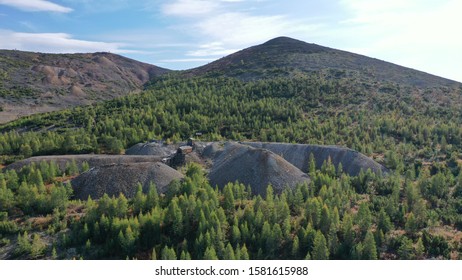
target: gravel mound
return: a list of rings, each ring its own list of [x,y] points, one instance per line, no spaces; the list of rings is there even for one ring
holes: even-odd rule
[[[223,145],[217,142],[212,142],[204,148],[202,152],[202,156],[208,158],[212,159],[218,156],[223,150]]]
[[[144,162],[160,162],[162,157],[148,156],[120,155],[106,155],[86,154],[83,155],[70,155],[48,156],[40,156],[28,158],[20,161],[15,162],[11,164],[6,167],[8,169],[13,169],[19,171],[23,167],[32,163],[38,164],[42,161],[52,162],[52,161],[56,162],[60,169],[64,171],[66,168],[66,164],[71,162],[74,160],[80,168],[83,162],[87,162],[90,167],[97,167],[105,165],[116,164],[126,164]]]
[[[273,186],[275,193],[281,193],[285,187],[294,187],[297,183],[309,182],[309,177],[304,173],[281,157],[270,151],[264,149],[260,149],[232,142],[225,143],[224,149],[221,152],[218,150],[219,146],[212,146],[208,149],[203,150],[205,154],[214,156],[213,161],[213,165],[210,171],[209,176],[210,182],[212,186],[218,185],[219,187],[223,187],[229,182],[233,182],[238,181],[246,185],[250,185],[254,194],[264,195],[269,184]]]
[[[243,144],[257,148],[261,148],[266,149],[280,156],[298,168],[303,171],[308,171],[309,157],[311,153],[313,153],[317,168],[321,168],[322,164],[330,157],[333,164],[337,167],[339,163],[342,163],[343,171],[352,176],[358,175],[361,169],[365,170],[369,169],[376,173],[380,172],[385,173],[389,170],[365,155],[350,149],[337,146],[328,146],[314,145],[298,144],[276,143],[250,142],[243,142]]]
[[[125,154],[128,155],[150,155],[162,157],[166,157],[176,152],[176,150],[171,146],[165,145],[161,143],[153,142],[149,142],[151,143],[139,143],[133,146],[126,150]]]
[[[109,165],[104,165],[92,168],[86,172],[83,173],[71,181],[74,192],[74,198],[79,199],[86,200],[90,195],[92,199],[97,199],[102,197],[106,193],[110,196],[118,196],[121,192],[128,198],[134,197],[137,190],[137,184],[141,183],[143,187],[143,191],[147,192],[151,181],[155,183],[159,193],[164,193],[168,185],[174,180],[181,180],[184,176],[174,169],[160,162],[155,163],[147,162],[139,162],[127,164],[121,163]]]

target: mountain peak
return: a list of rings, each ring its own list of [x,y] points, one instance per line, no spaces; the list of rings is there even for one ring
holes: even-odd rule
[[[277,37],[266,42],[260,45],[253,47],[257,50],[262,50],[266,51],[271,50],[276,53],[284,52],[289,53],[312,53],[323,52],[331,49],[314,44],[309,43],[288,37],[282,36],[281,37]]]
[[[264,43],[264,45],[267,44],[285,44],[298,43],[300,42],[305,43],[303,42],[301,41],[293,38],[284,36],[279,36],[281,37],[278,37],[271,39]]]
[[[458,86],[456,82],[419,71],[365,56],[314,44],[287,37],[277,37],[257,46],[250,47],[203,66],[185,72],[186,74],[211,76],[222,75],[238,78],[244,80],[268,79],[283,76],[291,76],[303,74],[309,75],[316,73],[323,75],[327,78],[354,77],[374,83],[388,83],[421,88],[445,86]]]

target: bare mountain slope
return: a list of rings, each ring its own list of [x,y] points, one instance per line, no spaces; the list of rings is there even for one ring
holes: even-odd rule
[[[110,53],[65,54],[49,54],[4,50],[0,50],[0,124],[20,117],[36,113],[53,111],[76,105],[84,105],[125,95],[143,88],[144,84],[154,77],[165,73],[169,70],[130,59]]]
[[[261,79],[282,76],[295,76],[305,73],[318,73],[321,77],[335,79],[345,77],[356,78],[362,82],[395,83],[404,86],[413,86],[421,88],[434,87],[459,87],[460,83],[412,69],[369,57],[305,42],[286,37],[278,37],[260,45],[250,47],[203,66],[185,72],[185,75],[229,76],[245,80]]]

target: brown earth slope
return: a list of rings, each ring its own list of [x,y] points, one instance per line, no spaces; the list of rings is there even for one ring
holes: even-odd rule
[[[0,50],[0,123],[4,123],[26,115],[30,115],[36,113],[53,111],[77,105],[86,105],[99,101],[112,99],[142,89],[144,84],[154,77],[165,73],[169,70],[109,53],[63,54],[48,54],[6,50]]]

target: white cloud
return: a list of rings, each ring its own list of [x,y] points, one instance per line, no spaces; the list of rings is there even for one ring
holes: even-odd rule
[[[462,24],[462,18],[459,14],[462,9],[462,3],[458,1],[419,1],[415,0],[405,1],[398,0],[380,1],[349,0],[342,2],[352,11],[353,16],[347,20],[342,22],[344,34],[352,36],[356,39],[355,49],[361,49],[363,54],[369,55],[410,67],[442,76],[462,81],[462,70],[459,65],[461,60],[460,53],[462,46],[462,38],[457,35]]]
[[[281,15],[253,15],[245,13],[223,13],[203,20],[196,25],[198,32],[204,37],[215,43],[207,45],[207,44],[200,46],[199,50],[188,53],[191,55],[224,55],[229,54],[239,49],[251,46],[279,36],[293,36],[297,37],[301,34],[316,31],[320,25],[309,24],[296,20],[292,20],[285,16]]]
[[[49,1],[43,0],[0,0],[0,5],[5,5],[9,6],[25,11],[30,11],[34,12],[39,11],[45,11],[61,13],[68,13],[74,10],[73,9],[59,5]]]
[[[163,13],[167,15],[194,17],[194,16],[207,14],[215,10],[219,7],[219,2],[215,1],[205,0],[179,0],[172,3],[165,4],[162,8]]]
[[[183,23],[175,26],[177,30],[188,33],[188,36],[194,36],[195,40],[202,43],[193,50],[187,51],[185,55],[194,57],[219,56],[224,56],[232,53],[240,49],[251,46],[282,35],[289,36],[296,36],[305,32],[311,32],[317,29],[319,25],[307,24],[306,20],[292,19],[285,15],[276,13],[272,15],[266,14],[260,14],[259,5],[261,5],[262,0],[177,0],[162,6],[162,11],[165,15],[180,17],[183,19]]]
[[[240,49],[228,49],[224,48],[224,44],[220,42],[215,42],[207,44],[206,44],[199,46],[198,50],[188,51],[186,55],[189,56],[197,57],[214,56],[224,56],[237,51]]]
[[[90,41],[74,39],[71,35],[64,33],[27,33],[15,32],[8,30],[0,30],[0,36],[2,39],[0,42],[0,49],[15,49],[29,51],[51,53],[72,53],[95,52],[100,51],[118,53],[141,53],[137,50],[123,49],[127,45],[120,43],[112,43],[96,41]]]

